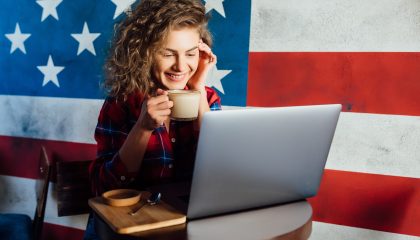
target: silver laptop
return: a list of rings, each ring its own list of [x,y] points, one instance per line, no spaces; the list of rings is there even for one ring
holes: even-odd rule
[[[317,193],[341,109],[341,104],[310,106],[230,110],[211,112],[206,113],[202,121],[193,175],[192,182],[179,182],[154,186],[148,190],[161,192],[165,201],[187,215],[188,219],[199,218],[289,202],[300,200],[313,196]]]
[[[192,219],[233,212],[299,200],[314,196],[318,190],[341,109],[341,104],[324,105],[293,107],[246,109],[210,112],[205,114],[202,122],[199,139],[188,206],[187,217]]]

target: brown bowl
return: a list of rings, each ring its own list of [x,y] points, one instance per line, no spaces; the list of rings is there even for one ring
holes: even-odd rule
[[[105,200],[106,204],[119,207],[122,206],[129,206],[135,204],[139,201],[141,196],[141,192],[133,189],[117,189],[109,191],[108,191],[102,194],[103,199]]]

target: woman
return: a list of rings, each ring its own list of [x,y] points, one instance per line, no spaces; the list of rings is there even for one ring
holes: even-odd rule
[[[205,86],[205,81],[210,69],[215,65],[217,59],[210,49],[212,41],[207,26],[207,19],[204,6],[199,0],[142,0],[130,16],[119,25],[109,59],[106,65],[107,78],[104,85],[109,92],[100,113],[95,133],[98,146],[97,158],[90,167],[90,175],[94,194],[98,195],[109,189],[120,188],[130,188],[143,189],[151,185],[187,179],[191,178],[200,121],[206,111],[221,109],[220,99],[214,90]],[[168,99],[167,90],[174,89],[189,89],[201,91],[198,120],[190,122],[182,122],[170,121],[169,117],[173,103]],[[90,216],[84,239],[95,239],[92,218]]]

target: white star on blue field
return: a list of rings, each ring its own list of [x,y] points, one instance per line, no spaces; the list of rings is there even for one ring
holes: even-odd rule
[[[103,66],[109,50],[114,32],[114,25],[120,22],[139,2],[134,0],[93,0],[89,1],[79,0],[43,0],[31,1],[18,0],[14,1],[5,1],[0,11],[0,72],[4,80],[0,85],[0,94],[14,95],[100,99],[106,96],[100,86],[104,79]],[[211,16],[209,26],[214,38],[213,52],[217,55],[218,59],[217,65],[212,70],[206,83],[215,89],[221,97],[224,105],[246,106],[248,63],[250,11],[251,0],[202,0],[207,14]],[[243,6],[239,9],[234,7],[234,4]]]

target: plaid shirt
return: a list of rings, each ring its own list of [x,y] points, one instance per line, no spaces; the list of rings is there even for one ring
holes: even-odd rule
[[[121,188],[132,188],[141,189],[152,185],[170,181],[174,181],[191,178],[198,137],[198,131],[194,131],[193,121],[185,122],[170,121],[170,133],[168,133],[165,126],[157,128],[153,131],[148,143],[139,172],[134,174],[127,171],[119,156],[118,152],[139,117],[143,101],[142,95],[137,93],[130,94],[126,101],[118,101],[114,98],[110,97],[106,98],[101,110],[95,132],[95,138],[97,142],[97,158],[94,160],[89,169],[93,193],[98,195],[110,189]],[[213,89],[206,87],[207,94],[207,98],[211,110],[221,110],[221,106],[220,99]]]

